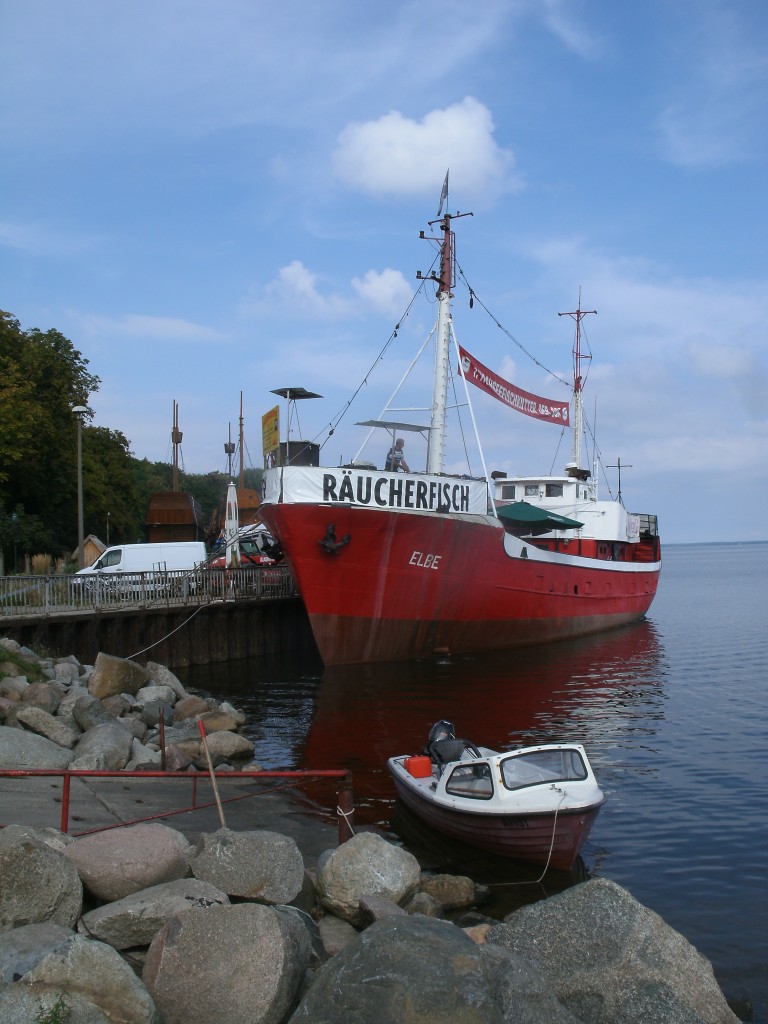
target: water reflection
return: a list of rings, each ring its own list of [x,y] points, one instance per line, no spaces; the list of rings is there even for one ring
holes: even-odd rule
[[[663,654],[656,628],[646,621],[609,633],[560,644],[486,656],[402,664],[333,667],[325,670],[315,696],[315,710],[299,760],[300,767],[345,767],[354,772],[359,821],[386,828],[394,802],[394,793],[385,762],[393,754],[422,752],[430,724],[443,717],[455,723],[459,735],[495,749],[505,749],[531,742],[578,741],[585,745],[599,777],[602,769],[612,772],[652,745],[656,722],[663,717]]]

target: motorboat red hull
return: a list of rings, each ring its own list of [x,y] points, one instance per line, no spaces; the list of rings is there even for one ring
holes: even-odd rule
[[[261,506],[262,517],[283,548],[301,593],[321,656],[327,666],[421,658],[443,653],[460,654],[508,649],[586,635],[636,621],[645,615],[656,593],[660,568],[657,551],[633,545],[631,560],[616,561],[580,555],[578,540],[558,551],[547,551],[508,535],[498,521],[488,516],[429,513],[355,506],[278,502]],[[329,531],[343,542],[334,550],[323,543]]]
[[[443,834],[495,855],[523,861],[545,864],[554,869],[570,870],[588,837],[601,805],[586,809],[564,810],[557,813],[493,814],[442,808],[422,797],[395,778],[395,786],[398,796],[407,807],[428,825]]]

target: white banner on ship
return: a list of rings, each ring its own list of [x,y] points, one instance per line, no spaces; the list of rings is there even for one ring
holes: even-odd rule
[[[263,483],[263,501],[267,503],[307,503],[346,504],[371,507],[452,513],[486,514],[487,510],[487,489],[484,481],[449,477],[372,471],[342,468],[285,467],[265,471]]]

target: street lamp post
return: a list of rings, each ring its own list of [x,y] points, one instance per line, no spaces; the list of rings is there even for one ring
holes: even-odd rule
[[[80,570],[85,567],[84,550],[84,526],[83,503],[82,458],[82,417],[89,411],[83,406],[75,406],[72,410],[77,419],[77,494],[78,516],[78,561]]]
[[[14,511],[11,516],[13,531],[14,553],[14,574],[17,574],[18,570],[17,551],[17,515]]]

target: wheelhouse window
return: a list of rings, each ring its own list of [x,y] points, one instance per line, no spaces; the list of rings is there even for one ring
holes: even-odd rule
[[[582,757],[576,749],[565,749],[557,750],[545,750],[510,756],[501,763],[502,780],[506,788],[513,790],[532,785],[562,781],[583,780],[587,778],[587,770]]]
[[[446,783],[446,793],[450,795],[480,799],[490,799],[493,795],[493,785],[490,766],[486,763],[458,765],[452,772]]]
[[[538,484],[525,484],[525,496],[538,496]]]
[[[501,486],[501,498],[511,500],[515,499],[516,488],[514,484],[506,484]]]
[[[553,484],[551,483],[546,485],[546,497],[563,497],[563,484]]]

